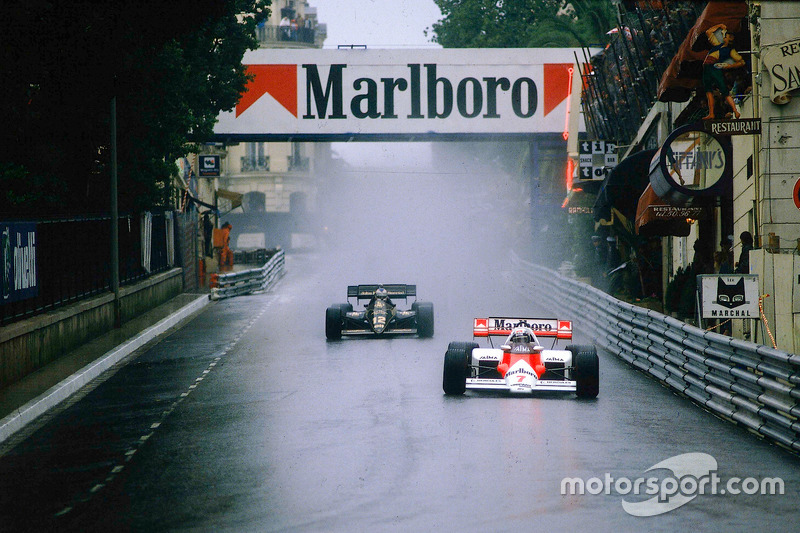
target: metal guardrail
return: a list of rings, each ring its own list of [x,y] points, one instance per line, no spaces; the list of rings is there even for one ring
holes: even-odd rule
[[[800,356],[765,346],[704,330],[663,314],[618,300],[600,290],[579,281],[565,277],[549,269],[512,257],[512,263],[523,281],[536,286],[537,297],[549,296],[560,316],[579,309],[582,314],[581,324],[587,325],[597,344],[606,350],[616,354],[632,365],[725,419],[744,426],[760,436],[800,453]]]
[[[249,294],[256,291],[269,289],[273,284],[285,274],[285,254],[283,250],[278,250],[262,267],[246,270],[212,276],[211,300],[217,300],[240,295]]]

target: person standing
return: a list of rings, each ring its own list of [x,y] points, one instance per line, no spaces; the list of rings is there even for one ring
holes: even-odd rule
[[[290,40],[290,33],[291,21],[287,16],[283,16],[279,23],[280,39],[286,41]]]
[[[228,222],[225,222],[222,227],[223,233],[223,245],[220,254],[220,271],[232,270],[233,264],[233,252],[229,246],[230,242],[230,234],[233,226]]]
[[[753,248],[753,236],[749,231],[745,231],[740,234],[740,240],[742,245],[742,249],[735,270],[736,273],[749,274],[749,253]]]

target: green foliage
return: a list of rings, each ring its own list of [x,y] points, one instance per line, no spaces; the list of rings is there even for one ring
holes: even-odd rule
[[[558,48],[602,45],[608,41],[606,32],[617,24],[612,0],[435,0],[443,15],[443,19],[432,26],[432,40],[447,48],[516,48],[553,47]]]
[[[175,170],[173,160],[186,152],[190,133],[201,139],[210,133],[219,111],[233,109],[248,79],[240,60],[246,50],[256,48],[255,24],[268,16],[270,0],[200,0],[193,2],[96,2],[87,0],[70,2],[10,1],[0,8],[0,104],[6,123],[0,135],[0,161],[17,171],[0,171],[4,194],[0,198],[0,211],[5,215],[39,215],[106,211],[109,204],[110,148],[110,111],[112,98],[116,97],[120,210],[133,211],[168,203],[170,176]],[[31,183],[50,184],[47,194],[31,194]],[[54,193],[59,201],[52,203]]]

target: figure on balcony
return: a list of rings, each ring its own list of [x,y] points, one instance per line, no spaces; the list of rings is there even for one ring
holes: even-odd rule
[[[279,23],[279,27],[280,39],[286,41],[290,40],[291,21],[287,16],[283,16]]]
[[[733,48],[734,35],[727,30],[726,24],[718,24],[711,27],[705,32],[709,42],[712,46],[704,60],[703,67],[702,82],[706,92],[709,111],[707,116],[703,117],[703,121],[715,118],[714,106],[715,102],[713,90],[717,89],[733,111],[734,116],[738,119],[740,115],[726,82],[724,75],[724,70],[745,67],[745,62],[741,55]],[[719,30],[721,35],[721,41],[717,34]]]

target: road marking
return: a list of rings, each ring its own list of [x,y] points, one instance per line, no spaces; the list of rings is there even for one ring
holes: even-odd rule
[[[159,419],[150,425],[150,429],[154,430],[160,427],[163,422],[175,409],[197,386],[214,369],[224,356],[234,349],[247,332],[265,312],[276,299],[272,299],[264,305],[259,313],[234,338],[233,342],[227,345],[221,354],[215,356],[201,374],[188,389],[180,394],[178,398],[168,408],[161,412]],[[123,471],[125,465],[116,465],[111,469],[110,474],[106,476],[103,483],[97,483],[85,494],[78,495],[73,501],[78,503],[90,501],[91,497],[113,481],[117,475]],[[126,462],[131,461],[138,450],[155,432],[151,431],[150,433],[140,436],[139,440],[124,452]],[[59,518],[69,513],[74,509],[74,505],[65,507],[53,515]]]

